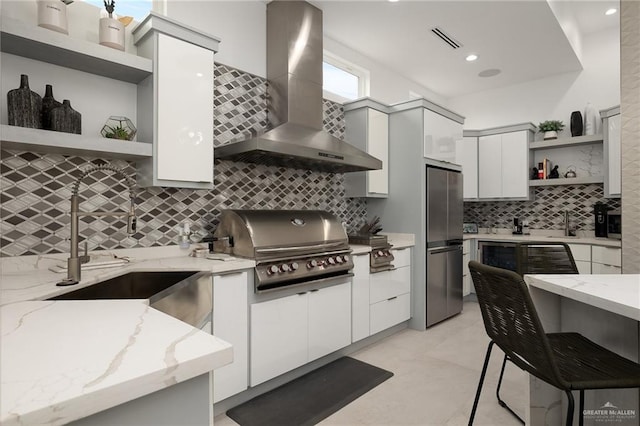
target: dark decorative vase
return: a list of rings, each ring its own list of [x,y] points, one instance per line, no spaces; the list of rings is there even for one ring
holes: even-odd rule
[[[42,128],[41,112],[42,108],[42,97],[29,89],[28,75],[21,75],[20,88],[11,90],[7,94],[7,101],[8,123],[10,125],[32,128]]]
[[[52,130],[52,114],[53,109],[57,108],[62,106],[62,103],[54,99],[52,92],[52,85],[46,85],[45,94],[42,100],[42,128],[48,130]]]
[[[580,111],[575,111],[571,113],[570,125],[571,133],[572,137],[579,136],[583,135],[583,120],[582,115]]]
[[[64,100],[61,106],[54,108],[51,112],[51,130],[70,133],[81,134],[81,114],[72,108],[69,100]]]

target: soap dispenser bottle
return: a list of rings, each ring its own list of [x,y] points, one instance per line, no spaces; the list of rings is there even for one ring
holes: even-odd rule
[[[190,224],[187,222],[185,222],[179,232],[179,245],[181,249],[189,249],[190,245],[190,241],[189,237],[191,232],[190,228]]]

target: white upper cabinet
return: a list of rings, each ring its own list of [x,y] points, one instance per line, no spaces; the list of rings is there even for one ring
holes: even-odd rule
[[[619,111],[619,107],[609,110],[612,115],[604,115],[604,152],[606,172],[604,183],[605,197],[617,198],[621,196],[621,150],[620,146],[621,142],[621,117]]]
[[[528,199],[530,194],[529,183],[529,142],[532,137],[532,125],[526,124],[527,130],[513,130],[523,127],[519,125],[506,127],[507,133],[495,133],[496,128],[489,131],[481,131],[478,140],[478,199]],[[494,134],[481,134],[490,132]]]
[[[382,161],[382,169],[362,172],[354,172],[345,174],[345,193],[347,197],[358,197],[387,198],[389,191],[389,118],[386,112],[387,107],[369,98],[345,104],[345,141]]]
[[[478,137],[464,137],[456,141],[455,146],[455,163],[459,164],[462,168],[463,180],[463,198],[466,200],[473,200],[478,198]]]
[[[153,60],[154,75],[138,85],[138,115],[148,125],[139,127],[139,133],[153,142],[153,159],[138,162],[138,181],[141,186],[165,186],[202,189],[213,189],[213,126],[214,54],[217,49],[219,40],[211,36],[183,26],[172,20],[152,12],[133,32],[134,38],[139,54]]]
[[[424,157],[445,162],[456,163],[456,142],[463,140],[463,133],[462,124],[428,109],[424,109]]]

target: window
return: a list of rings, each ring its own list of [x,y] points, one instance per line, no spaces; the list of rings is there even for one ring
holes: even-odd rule
[[[329,53],[325,51],[323,65],[323,87],[324,97],[330,100],[342,103],[343,102],[360,98],[368,95],[369,91],[369,72]]]
[[[115,2],[115,13],[118,17],[131,16],[135,21],[139,22],[147,16],[152,9],[152,0],[120,0]],[[83,0],[87,3],[95,6],[103,10],[105,9],[103,0]]]

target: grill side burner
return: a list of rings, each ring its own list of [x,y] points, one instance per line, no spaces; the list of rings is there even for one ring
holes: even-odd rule
[[[255,291],[260,292],[291,286],[307,284],[328,278],[344,275],[348,275],[354,264],[350,255],[351,251],[345,231],[337,217],[328,212],[307,210],[227,210],[222,212],[219,225],[213,237],[232,237],[235,244],[231,245],[218,240],[214,244],[214,251],[255,260]]]
[[[372,250],[370,254],[370,272],[373,273],[385,271],[394,269],[394,265],[390,262],[394,261],[394,257],[390,250],[393,246],[389,244],[386,235],[367,235],[355,234],[348,237],[350,243],[357,244],[368,245],[372,247]]]

